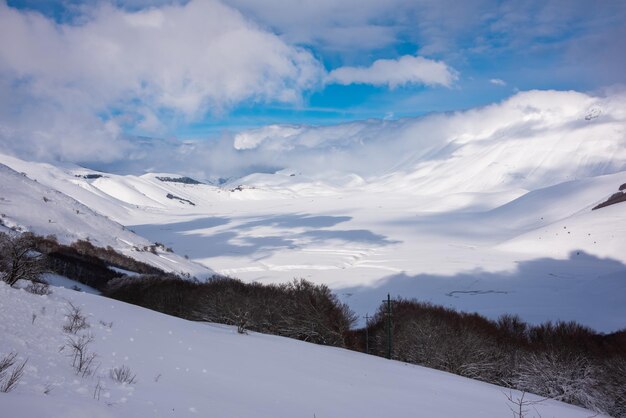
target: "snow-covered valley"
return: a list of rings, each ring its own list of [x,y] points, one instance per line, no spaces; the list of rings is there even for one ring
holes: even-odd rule
[[[626,227],[623,203],[592,211],[626,182],[626,147],[624,99],[621,95],[602,99],[571,92],[526,92],[497,105],[451,115],[388,123],[306,129],[280,128],[252,131],[234,138],[235,147],[286,150],[291,146],[315,149],[335,146],[342,150],[334,159],[341,164],[320,172],[317,154],[273,174],[253,174],[219,186],[185,180],[181,174],[151,173],[139,176],[103,173],[70,164],[56,165],[28,162],[9,156],[0,156],[0,162],[38,182],[37,186],[56,190],[148,239],[172,248],[177,255],[163,253],[157,264],[169,271],[185,271],[202,279],[213,271],[248,281],[275,283],[301,278],[328,285],[361,316],[375,309],[383,295],[414,298],[492,317],[511,312],[534,324],[549,320],[574,320],[605,333],[624,328],[626,315]],[[40,196],[9,208],[4,201],[2,209],[15,224],[29,225],[40,234],[67,234],[64,230],[81,230],[72,237],[87,237],[129,253],[133,239],[120,225],[94,229],[84,228],[74,219],[57,220]],[[361,154],[378,152],[389,161],[385,168],[357,166]],[[2,194],[14,200],[11,181],[2,184]],[[35,208],[32,213],[19,210],[23,205]],[[80,211],[73,202],[67,212]],[[388,141],[395,151],[384,151]],[[134,253],[142,257],[153,257],[148,253]]]

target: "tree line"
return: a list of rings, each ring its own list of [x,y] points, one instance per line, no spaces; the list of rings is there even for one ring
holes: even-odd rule
[[[549,322],[533,326],[512,315],[503,315],[496,322],[474,313],[464,313],[440,306],[413,300],[400,299],[393,302],[392,313],[392,358],[531,393],[573,404],[617,417],[626,417],[626,329],[606,336],[575,322]],[[366,329],[352,330],[352,349],[365,350],[367,336],[367,345],[373,355],[387,355],[387,303],[382,303]]]

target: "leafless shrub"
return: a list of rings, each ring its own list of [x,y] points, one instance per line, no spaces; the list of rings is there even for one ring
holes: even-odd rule
[[[548,398],[582,406],[597,412],[606,412],[610,407],[610,401],[604,392],[600,390],[601,385],[599,380],[600,370],[588,359],[579,355],[565,355],[552,352],[544,352],[542,353],[532,353],[525,356],[520,362],[514,382],[515,387],[521,390],[539,394]]]
[[[66,345],[71,351],[70,355],[72,358],[72,366],[75,370],[77,374],[83,377],[89,376],[93,374],[93,364],[97,355],[94,353],[89,351],[89,346],[94,340],[93,336],[89,335],[83,335],[79,337],[68,337]]]
[[[49,383],[45,386],[43,393],[47,395],[51,393],[53,389],[53,385]]]
[[[76,334],[80,330],[90,327],[81,309],[70,302],[68,302],[66,317],[66,322],[63,326],[63,330],[68,333],[72,334]]]
[[[98,381],[94,389],[93,396],[94,399],[96,400],[100,400],[100,397],[103,387],[100,379],[98,379]]]
[[[15,361],[17,357],[17,353],[15,352],[11,352],[0,359],[0,380],[2,380],[7,370],[15,364]]]
[[[7,393],[14,389],[17,384],[22,377],[27,360],[25,360],[21,363],[17,363],[17,352],[11,352],[0,359],[0,392]]]
[[[29,283],[29,285],[24,289],[28,292],[37,295],[50,295],[52,292],[48,284],[42,281],[38,282],[32,281],[34,282]]]
[[[536,405],[546,400],[546,399],[533,400],[525,399],[526,395],[526,392],[522,392],[520,396],[515,396],[511,390],[509,393],[504,393],[505,396],[510,404],[509,407],[513,415],[513,418],[525,418],[527,413],[530,411],[529,407]]]
[[[130,384],[136,383],[136,376],[131,370],[128,366],[122,365],[121,367],[117,367],[110,370],[110,377],[114,380],[119,383]]]

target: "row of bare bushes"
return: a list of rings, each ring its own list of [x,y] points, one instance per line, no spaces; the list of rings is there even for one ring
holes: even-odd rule
[[[476,314],[461,313],[444,307],[408,300],[398,300],[393,303],[392,316],[392,358],[433,368],[578,405],[617,417],[626,415],[626,331],[605,336],[574,322],[547,323],[535,326],[529,325],[516,316],[506,315],[494,322]],[[365,334],[369,337],[368,345],[372,354],[383,356],[387,355],[387,329],[386,304],[382,304],[370,323],[366,334],[364,329],[352,332],[352,349],[365,350]]]
[[[139,277],[114,279],[110,282],[105,294],[110,297],[190,320],[215,322],[237,326],[239,332],[244,333],[248,330],[283,336],[325,345],[346,346],[345,338],[355,319],[354,314],[324,285],[317,285],[305,280],[295,280],[287,284],[271,285],[264,285],[257,283],[244,283],[236,279],[217,277],[203,283],[166,276],[145,276]]]
[[[28,233],[0,233],[0,278],[12,286],[19,280],[23,280],[35,282],[39,280],[41,275],[46,272],[56,273],[103,291],[111,279],[122,276],[122,274],[110,268],[111,266],[142,274],[165,274],[162,270],[139,261],[118,252],[111,247],[96,247],[91,242],[84,240],[79,240],[69,245],[60,244],[55,237],[51,235],[44,237]]]

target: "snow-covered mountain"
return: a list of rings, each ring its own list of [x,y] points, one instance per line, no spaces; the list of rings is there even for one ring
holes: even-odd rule
[[[0,334],[0,356],[12,351],[18,353],[18,361],[28,360],[20,384],[10,394],[0,393],[0,407],[6,416],[29,418],[106,417],[185,417],[204,416],[227,417],[353,417],[386,416],[398,418],[415,416],[442,417],[466,416],[483,418],[508,416],[515,405],[505,396],[522,397],[519,392],[430,369],[336,348],[321,346],[285,338],[256,334],[241,335],[232,327],[186,321],[106,298],[59,288],[47,296],[33,295],[0,282]],[[531,406],[543,417],[580,418],[598,415],[588,410],[527,394],[526,402],[541,401]],[[93,337],[84,350],[87,355],[96,354],[90,374],[77,374],[72,364],[72,354],[68,341],[79,339],[82,334]],[[82,311],[90,327],[74,334],[63,331],[70,302]],[[135,383],[123,383],[111,378],[111,371],[126,366]]]

